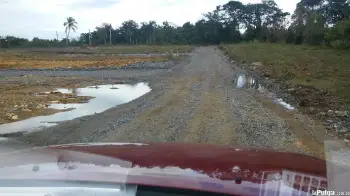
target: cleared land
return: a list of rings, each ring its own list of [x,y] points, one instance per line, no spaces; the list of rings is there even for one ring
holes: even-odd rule
[[[314,135],[314,131],[319,129],[318,124],[308,117],[297,112],[289,111],[265,97],[257,95],[255,89],[240,89],[235,87],[232,81],[237,79],[236,75],[246,72],[225,59],[223,53],[214,47],[200,47],[195,50],[193,54],[171,67],[157,71],[148,68],[146,63],[140,72],[134,69],[118,74],[121,70],[115,70],[115,74],[109,75],[102,71],[83,72],[79,71],[69,73],[75,75],[89,74],[91,77],[98,78],[103,74],[104,79],[124,80],[128,77],[132,82],[147,81],[152,89],[151,92],[131,102],[110,109],[102,113],[79,118],[59,124],[53,127],[46,128],[41,131],[28,134],[18,138],[31,144],[38,145],[102,141],[111,142],[178,142],[223,144],[244,147],[258,147],[311,154],[316,156],[323,157],[323,143],[324,135]],[[56,75],[62,72],[52,71],[48,75]],[[34,74],[41,74],[36,72],[30,72]]]
[[[66,53],[60,53],[59,51],[51,52],[39,52],[11,50],[9,51],[4,51],[0,52],[0,69],[23,69],[46,68],[78,68],[101,67],[117,67],[124,66],[141,62],[152,62],[163,61],[167,60],[167,56],[138,56],[134,55],[128,56],[121,56],[117,54],[106,54],[101,51],[89,54],[83,53],[79,50],[73,51]]]
[[[194,50],[194,46],[190,45],[163,45],[165,46],[159,45],[155,46],[145,45],[122,45],[118,46],[108,46],[86,47],[80,47],[58,48],[38,48],[16,49],[9,49],[11,50],[2,49],[2,51],[7,51],[30,52],[53,53],[58,53],[65,54],[70,53],[93,54],[102,54],[100,53],[107,54],[143,54],[162,53],[171,52],[184,53],[188,53]]]
[[[243,147],[271,148],[276,150],[298,152],[323,157],[323,141],[333,137],[328,135],[321,124],[298,110],[294,111],[288,110],[275,102],[268,96],[269,92],[265,93],[252,88],[237,88],[238,77],[243,75],[250,76],[247,72],[235,63],[231,63],[220,50],[215,47],[198,47],[190,55],[175,63],[167,62],[147,62],[139,64],[125,66],[132,68],[124,69],[119,67],[111,68],[107,67],[100,69],[91,68],[83,69],[53,69],[1,70],[0,75],[3,79],[3,84],[15,84],[23,90],[33,85],[29,80],[35,83],[38,77],[51,82],[42,81],[32,88],[41,88],[41,83],[46,84],[48,89],[60,85],[70,87],[73,83],[82,85],[101,82],[106,83],[117,82],[128,83],[147,82],[153,91],[133,101],[107,110],[101,113],[82,117],[61,123],[56,126],[45,128],[40,131],[31,133],[16,137],[20,140],[36,145],[105,141],[110,142],[177,142],[222,144]],[[59,98],[49,96],[48,101]],[[168,58],[163,55],[155,56],[162,58]],[[85,55],[80,52],[72,55]],[[251,63],[245,63],[250,69]],[[102,56],[102,52],[94,56]],[[255,58],[251,61],[261,61]],[[41,89],[30,93],[41,91],[45,89]],[[72,53],[63,53],[64,56]],[[59,76],[60,79],[52,79]],[[20,94],[14,90],[14,94]],[[11,107],[16,103],[10,103]],[[118,54],[113,57],[119,58]],[[137,57],[143,56],[134,54]]]
[[[55,77],[45,76],[45,72],[53,69],[68,70],[76,70],[93,69],[97,68],[101,69],[118,69],[123,67],[140,63],[151,63],[160,62],[176,59],[173,53],[190,51],[194,48],[190,46],[122,46],[118,47],[71,48],[40,48],[0,50],[0,68],[6,72],[0,79],[0,89],[2,93],[0,97],[0,124],[23,120],[34,116],[47,115],[60,111],[47,108],[47,105],[53,102],[66,103],[78,103],[87,101],[90,97],[83,97],[69,94],[65,94],[54,92],[56,88],[76,88],[108,83],[111,84],[123,82],[121,81],[100,79],[74,76],[68,77],[65,72]],[[15,77],[9,77],[8,69],[15,70],[19,69],[23,72]],[[26,72],[26,70],[40,70],[39,74],[33,76],[31,72]],[[146,54],[150,52],[153,55],[138,55],[138,53]],[[42,92],[50,92],[52,93],[46,94]],[[120,54],[129,54],[124,56]]]

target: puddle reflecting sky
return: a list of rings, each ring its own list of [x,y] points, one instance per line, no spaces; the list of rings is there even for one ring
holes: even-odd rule
[[[72,104],[51,104],[49,108],[59,109],[63,109],[76,108],[70,111],[62,112],[47,116],[41,116],[35,117],[21,121],[0,125],[0,134],[7,133],[23,131],[30,131],[35,130],[41,127],[46,127],[56,125],[55,122],[70,120],[79,117],[89,115],[96,113],[100,113],[104,111],[117,105],[123,104],[131,101],[151,91],[150,87],[145,83],[139,83],[135,85],[122,84],[110,85],[102,85],[95,87],[80,88],[76,89],[74,93],[81,96],[91,96],[96,98],[91,99],[88,103]],[[57,89],[57,91],[64,93],[72,93],[73,89]]]
[[[258,90],[259,91],[265,91],[265,85],[259,82],[259,80],[255,78],[242,74],[238,76],[236,82],[236,87],[239,88],[245,88],[249,89],[249,88]]]
[[[237,76],[235,82],[236,88],[249,89],[254,89],[260,92],[265,92],[267,91],[266,86],[265,84],[260,82],[257,78],[251,77],[244,74],[241,74]],[[289,110],[295,110],[295,107],[281,99],[274,96],[272,96],[272,97],[276,103],[280,105]]]

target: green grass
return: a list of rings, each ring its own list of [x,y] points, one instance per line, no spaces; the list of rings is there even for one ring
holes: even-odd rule
[[[293,85],[302,85],[312,87],[321,90],[325,90],[338,97],[343,104],[350,105],[350,51],[343,51],[303,45],[302,46],[281,44],[259,43],[250,43],[246,44],[224,45],[221,46],[227,53],[232,58],[245,63],[260,62],[264,64],[258,69],[267,75]]]

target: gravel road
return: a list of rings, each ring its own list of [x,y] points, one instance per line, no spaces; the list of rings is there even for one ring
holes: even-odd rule
[[[230,64],[221,52],[213,47],[201,47],[196,49],[191,56],[177,64],[166,69],[149,69],[141,70],[135,69],[127,70],[71,71],[59,71],[45,72],[48,75],[73,75],[97,77],[132,78],[134,82],[141,81],[149,82],[153,91],[129,103],[112,108],[102,113],[83,117],[62,123],[39,132],[35,132],[24,136],[20,139],[35,145],[40,145],[82,142],[180,142],[225,144],[246,147],[272,148],[276,150],[298,152],[319,155],[310,149],[321,148],[322,144],[318,143],[304,134],[296,131],[294,126],[297,122],[292,119],[291,114],[285,115],[275,111],[274,106],[270,107],[263,99],[257,98],[254,92],[246,89],[236,89],[232,83],[233,77],[240,69],[234,65]],[[15,71],[9,71],[10,75],[19,73]],[[35,71],[36,74],[43,74],[44,72]],[[1,71],[0,76],[5,74]]]

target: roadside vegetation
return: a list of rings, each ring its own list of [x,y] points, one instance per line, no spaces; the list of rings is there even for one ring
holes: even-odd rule
[[[243,44],[222,45],[221,47],[231,58],[236,60],[240,65],[244,65],[252,70],[259,71],[265,77],[271,78],[289,85],[290,93],[296,97],[301,107],[320,109],[322,111],[327,111],[330,109],[339,109],[350,106],[350,95],[349,91],[350,77],[350,55],[347,51],[337,50],[312,46],[301,46],[280,44],[262,43],[247,43]]]

